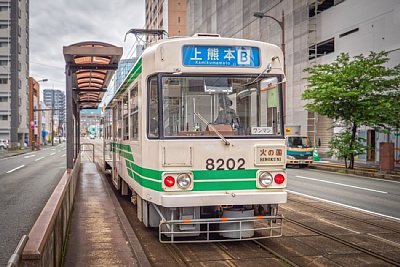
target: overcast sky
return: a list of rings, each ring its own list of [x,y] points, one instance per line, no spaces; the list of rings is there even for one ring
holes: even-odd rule
[[[52,88],[65,90],[65,75],[64,73],[65,63],[62,52],[62,48],[71,44],[84,41],[100,41],[110,43],[117,46],[123,46],[125,57],[135,41],[134,35],[128,36],[127,40],[124,44],[125,33],[132,28],[144,28],[144,12],[145,14],[144,0],[32,0],[30,5],[30,75],[37,80],[48,78],[48,82],[41,84],[41,88]]]

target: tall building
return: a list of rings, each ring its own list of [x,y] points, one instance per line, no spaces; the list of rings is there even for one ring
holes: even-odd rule
[[[186,0],[146,0],[146,9],[145,13],[146,17],[146,29],[161,29],[166,31],[169,36],[182,36],[186,35]],[[148,41],[153,41],[155,37],[149,37]]]
[[[66,111],[65,109],[66,105],[66,100],[64,91],[56,89],[44,89],[43,92],[43,100],[46,106],[50,109],[54,109],[53,114],[53,122],[56,121],[58,125],[55,128],[53,124],[54,131],[60,135],[64,135]]]
[[[115,79],[114,83],[114,87],[115,87],[114,91],[116,91],[123,82],[130,71],[134,65],[136,63],[137,59],[135,56],[134,58],[124,59],[120,60],[118,64],[118,68],[115,73],[114,79]]]
[[[225,1],[187,0],[187,31],[189,36],[197,32],[217,33],[224,37],[232,37],[259,40],[275,44],[281,47],[283,30],[285,39],[285,61],[287,81],[285,91],[285,124],[290,125],[297,125],[301,127],[301,133],[309,135],[320,147],[320,153],[325,154],[328,149],[328,144],[333,134],[332,121],[325,117],[306,111],[301,96],[306,87],[306,74],[303,70],[307,67],[317,63],[330,63],[342,52],[347,52],[352,56],[363,53],[367,54],[371,51],[391,51],[389,65],[394,66],[400,62],[400,33],[398,29],[400,25],[400,1],[396,0],[375,1],[371,0],[246,0]],[[378,148],[379,134],[370,132],[368,144]],[[254,12],[261,12],[281,22],[284,16],[284,25],[282,29],[279,23],[268,17],[258,18],[253,16]],[[374,160],[378,157],[370,157],[369,160]]]
[[[23,0],[18,1],[12,0],[2,0],[0,3],[0,138],[6,139],[10,140],[11,147],[23,146],[23,143],[28,140],[29,133],[28,102],[29,53],[29,0]]]

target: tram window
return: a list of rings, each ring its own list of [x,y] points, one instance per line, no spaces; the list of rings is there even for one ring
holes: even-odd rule
[[[118,101],[118,115],[117,120],[118,118],[117,123],[117,137],[118,139],[122,139],[122,115],[123,111],[122,110],[123,108],[122,101]]]
[[[138,129],[139,125],[138,120],[138,98],[137,96],[138,88],[136,85],[135,88],[132,89],[130,93],[130,114],[131,126],[131,130],[130,134],[131,140],[138,140]]]
[[[157,80],[156,78],[152,78],[149,82],[149,86],[148,95],[149,100],[148,105],[149,105],[148,110],[148,136],[153,138],[159,136],[159,133],[158,128],[159,130],[158,121],[158,101],[157,84]]]
[[[113,140],[114,140],[118,137],[117,134],[118,134],[117,131],[117,121],[118,105],[117,105],[113,107],[113,117],[112,122],[113,120],[112,129],[112,133],[113,131],[112,137],[113,135]]]
[[[126,96],[123,100],[122,107],[123,105],[123,140],[129,140],[129,124],[128,107],[128,97]]]
[[[257,80],[253,77],[219,77],[211,76],[209,77],[163,77],[162,83],[163,89],[163,126],[164,136],[179,136],[183,137],[200,136],[216,136],[215,132],[207,126],[212,123],[224,136],[249,136],[272,135],[280,134],[280,109],[278,77],[271,77]]]

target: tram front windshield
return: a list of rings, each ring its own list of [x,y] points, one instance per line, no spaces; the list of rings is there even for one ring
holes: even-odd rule
[[[162,126],[165,137],[200,137],[215,136],[217,131],[225,137],[256,137],[276,135],[280,135],[281,127],[278,77],[270,77],[261,78],[253,77],[234,77],[230,76],[220,77],[211,76],[209,77],[162,77],[163,110],[163,122]]]

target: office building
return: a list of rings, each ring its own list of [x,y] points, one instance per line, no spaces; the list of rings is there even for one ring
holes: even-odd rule
[[[54,122],[53,126],[53,130],[57,135],[64,136],[65,123],[66,113],[65,109],[66,105],[66,100],[64,91],[56,89],[44,89],[43,92],[43,100],[46,106],[50,109],[54,109],[53,112],[53,122]]]
[[[284,29],[285,49],[286,82],[285,97],[285,125],[298,125],[302,134],[307,134],[311,137],[315,144],[319,144],[320,154],[325,155],[328,150],[329,142],[334,132],[331,120],[311,112],[307,112],[304,108],[305,101],[300,98],[306,87],[306,78],[305,68],[314,64],[330,63],[342,52],[347,52],[352,56],[359,54],[367,54],[371,51],[390,51],[389,55],[391,59],[388,64],[392,67],[400,62],[400,33],[398,29],[400,25],[400,1],[396,0],[375,1],[371,0],[277,0],[273,1],[255,0],[218,1],[200,0],[187,0],[187,32],[189,36],[197,32],[217,33],[225,37],[232,37],[259,40],[282,46],[282,33]],[[363,133],[361,129],[358,135],[368,137],[367,142],[378,150],[381,137],[371,129],[363,129],[369,133]],[[261,12],[281,22],[284,17],[284,25],[282,29],[279,23],[268,17],[258,18],[254,16],[254,12]],[[371,155],[364,160],[378,160],[377,156]]]
[[[28,32],[29,26],[29,4],[28,0],[22,0],[18,1],[10,0],[2,0],[0,3],[0,139],[9,139],[12,148],[23,147],[24,143],[28,141],[29,131],[28,100],[29,52],[29,36]]]
[[[173,36],[186,36],[186,0],[146,0],[146,8],[145,12],[146,18],[145,17],[146,22],[145,29],[161,29],[166,31],[170,37]],[[147,40],[151,42],[155,40],[155,37],[149,36]]]

